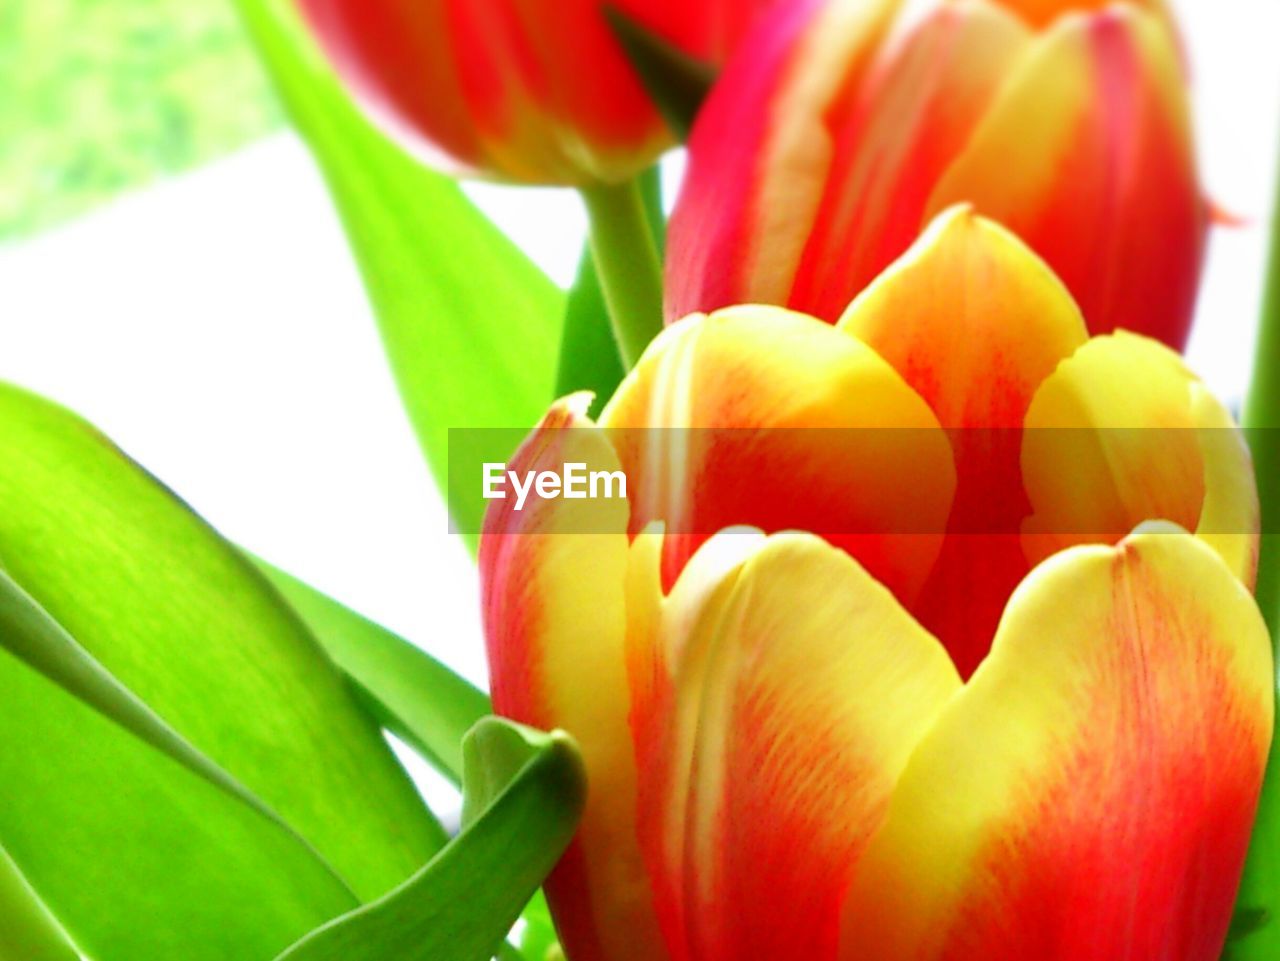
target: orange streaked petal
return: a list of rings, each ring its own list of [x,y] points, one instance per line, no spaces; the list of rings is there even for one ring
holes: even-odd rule
[[[886,51],[861,87],[827,114],[836,152],[816,217],[805,244],[804,256],[784,303],[832,322],[841,316],[855,296],[916,241],[926,222],[927,205],[939,179],[965,146],[1009,73],[1031,41],[1030,32],[1016,17],[986,2],[944,3]]]
[[[681,662],[700,618],[710,603],[721,603],[736,581],[743,562],[762,548],[766,535],[748,527],[718,533],[698,550],[684,567],[669,596],[664,593],[661,574],[663,546],[663,525],[654,523],[634,539],[629,559],[627,586],[627,660],[631,689],[631,726],[638,767],[646,773],[638,785],[639,836],[650,838],[655,846],[645,853],[650,864],[655,906],[672,961],[687,961],[685,875],[664,869],[680,860],[683,832],[678,824],[670,831],[663,831],[664,808],[673,789],[667,778],[672,757],[688,758],[694,750],[692,726],[670,729],[673,706],[673,665]],[[679,770],[687,778],[687,767]]]
[[[742,307],[687,319],[664,330],[622,385],[601,417],[630,481],[633,534],[656,520],[666,524],[664,583],[671,586],[684,563],[709,536],[726,527],[752,525],[769,532],[795,528],[820,534],[850,552],[903,599],[913,598],[936,555],[955,482],[950,447],[926,405],[892,368],[866,346],[820,321],[773,307]]]
[[[651,610],[649,646],[658,652],[645,712],[635,718],[637,762],[646,775],[640,802],[640,836],[655,884],[657,906],[673,961],[729,961],[765,958],[833,958],[836,945],[840,901],[853,865],[885,811],[893,784],[916,743],[961,683],[944,651],[861,566],[840,551],[810,535],[782,534],[763,541],[738,532],[715,537],[696,556],[668,599],[660,598],[657,543],[633,555],[632,589],[631,606]]]
[[[1181,347],[1189,331],[1204,249],[1209,215],[1198,183],[1184,80],[1176,43],[1166,24],[1130,4],[1117,4],[1098,14],[1064,17],[1038,41],[1007,84],[968,147],[938,185],[929,209],[938,210],[965,201],[1015,232],[1044,257],[1074,295],[1094,334],[1127,327]]]
[[[944,428],[1019,428],[1036,388],[1060,363],[1088,339],[1084,321],[1071,296],[1042,260],[1012,233],[963,205],[941,213],[912,248],[854,301],[837,326],[867,344],[892,365],[927,402]]]
[[[1195,538],[1167,527],[1136,534],[1117,547],[1079,547],[1055,556],[1035,571],[1012,599],[990,657],[923,739],[899,781],[886,821],[869,846],[848,897],[842,955],[851,961],[1105,961],[1118,958],[1217,961],[1227,932],[1271,737],[1274,692],[1270,644],[1257,605],[1215,552]]]
[[[958,484],[943,551],[912,612],[945,644],[966,677],[986,654],[1008,596],[1029,570],[1017,535],[1029,510],[1019,468],[1020,430],[1030,400],[1045,377],[1087,339],[1084,322],[1064,287],[1031,249],[1001,227],[959,206],[939,217],[916,245],[852,304],[837,326],[871,345],[921,394],[949,433],[956,460]]]
[[[299,8],[340,76],[373,118],[417,153],[441,165],[472,173],[486,161],[484,139],[468,109],[461,73],[457,69],[447,26],[447,10],[443,2],[409,7],[400,3],[357,4],[346,0],[300,0]]]
[[[690,136],[688,165],[669,233],[666,277],[666,315],[670,322],[692,313],[747,303],[785,304],[808,236],[821,203],[834,152],[825,118],[836,103],[858,89],[902,0],[795,0],[780,4],[742,46],[714,87]]]
[[[1192,420],[1201,441],[1201,452],[1205,467],[1204,481],[1205,497],[1196,527],[1196,534],[1222,556],[1227,564],[1250,590],[1255,587],[1260,553],[1261,511],[1252,456],[1244,436],[1225,407],[1199,382],[1191,385]]]
[[[590,784],[586,810],[575,842],[547,883],[547,893],[563,943],[575,959],[610,961],[621,958],[665,961],[635,831],[636,772],[628,722],[629,698],[624,656],[628,505],[616,498],[588,502],[600,515],[584,526],[581,503],[561,499],[531,501],[518,513],[510,499],[494,501],[485,519],[479,557],[484,621],[495,711],[518,721],[545,729],[561,727],[576,737],[582,749]],[[510,462],[513,471],[560,470],[566,461],[582,462],[592,469],[617,470],[617,458],[605,437],[584,414],[589,397],[581,395],[558,402]],[[615,533],[575,533],[585,528]]]
[[[992,0],[1008,10],[1015,12],[1025,21],[1033,26],[1044,27],[1061,17],[1069,14],[1083,12],[1098,12],[1106,9],[1114,4],[1117,0]],[[1151,11],[1166,17],[1172,24],[1172,19],[1164,0],[1125,0],[1125,2]]]
[[[1177,354],[1151,339],[1123,333],[1092,339],[1043,383],[1028,412],[1021,460],[1025,487],[1034,512],[1024,526],[1024,550],[1032,564],[1067,546],[1093,542],[1115,543],[1146,520],[1166,520],[1198,533],[1215,547],[1241,580],[1251,586],[1255,573],[1260,516],[1251,461],[1241,435],[1222,406],[1202,387]]]
[[[649,165],[673,140],[608,22],[607,8],[614,6],[689,57],[720,66],[773,0],[701,0],[697,3],[644,0],[538,0],[299,0],[300,8],[342,78],[365,108],[410,150],[436,164],[479,175],[517,181],[579,185],[622,181]]]

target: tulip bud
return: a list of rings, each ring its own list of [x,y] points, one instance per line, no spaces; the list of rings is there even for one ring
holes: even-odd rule
[[[693,130],[687,176],[672,222],[669,240],[667,317],[746,302],[784,305],[835,322],[855,295],[911,245],[924,225],[952,203],[967,203],[1013,230],[1045,258],[1076,298],[1093,334],[1123,328],[1150,335],[1180,350],[1189,334],[1209,221],[1195,162],[1182,63],[1174,30],[1159,1],[1107,4],[1077,0],[939,0],[918,20],[895,19],[896,3],[833,0],[775,13],[725,70]]]
[[[606,20],[606,9],[613,8],[685,54],[713,65],[722,63],[752,20],[776,0],[711,0],[674,3],[667,0],[555,0],[530,4],[521,0],[299,0],[304,15],[337,70],[359,100],[387,130],[424,159],[457,172],[519,182],[584,186],[622,181],[648,166],[672,140]]]
[[[593,423],[583,396],[558,402],[515,458],[521,474],[572,463],[627,476],[627,498],[597,501],[585,525],[577,501],[493,502],[479,549],[494,708],[524,723],[568,729],[582,746],[591,787],[579,835],[545,888],[570,961],[1109,961],[1120,958],[1216,961],[1226,937],[1271,739],[1274,699],[1271,643],[1253,597],[1260,519],[1249,453],[1228,414],[1166,346],[1129,332],[1089,338],[1079,309],[1046,264],[1005,228],[955,207],[865,291],[835,325],[776,307],[735,307],[668,326]]]

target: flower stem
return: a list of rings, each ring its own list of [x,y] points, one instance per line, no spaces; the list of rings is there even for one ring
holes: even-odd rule
[[[661,263],[637,180],[619,185],[598,185],[581,189],[590,223],[590,244],[623,366],[629,371],[662,327],[662,278]]]
[[[1254,460],[1262,517],[1261,551],[1255,596],[1275,642],[1280,635],[1280,536],[1270,532],[1280,530],[1280,430],[1280,188],[1278,184],[1264,303],[1255,352],[1253,376],[1245,402],[1243,421]],[[1222,957],[1231,961],[1262,961],[1280,956],[1280,745],[1274,739],[1250,850],[1233,923],[1233,934]]]

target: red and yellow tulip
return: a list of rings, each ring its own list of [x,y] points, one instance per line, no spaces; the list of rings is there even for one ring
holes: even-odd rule
[[[667,314],[670,319],[738,303],[777,303],[834,322],[854,297],[912,244],[925,224],[948,206],[965,202],[1014,231],[1046,260],[1073,293],[1093,334],[1128,328],[1180,349],[1186,342],[1198,287],[1209,217],[1199,184],[1179,42],[1161,0],[936,0],[923,16],[905,19],[896,0],[821,0],[777,11],[735,58],[713,92],[692,134],[687,178],[673,220],[669,244]]]
[[[1008,231],[960,207],[944,213],[909,252],[870,286],[834,326],[778,307],[736,307],[668,326],[593,424],[580,397],[558,402],[516,457],[520,469],[557,469],[569,460],[628,475],[628,498],[590,501],[590,525],[573,516],[583,501],[494,502],[480,547],[494,706],[523,723],[568,729],[581,743],[592,786],[579,836],[547,887],[569,961],[1116,961],[1216,961],[1226,935],[1270,741],[1273,705],[1271,646],[1252,594],[1260,522],[1249,454],[1226,412],[1166,346],[1129,332],[1090,338],[1077,305],[1047,266]]]
[[[598,0],[298,0],[308,22],[341,76],[376,119],[421,157],[459,172],[529,183],[584,185],[619,182],[647,167],[672,140],[605,19],[605,7],[612,6],[679,50],[711,64],[722,63],[755,17],[775,0],[616,0],[610,5]]]

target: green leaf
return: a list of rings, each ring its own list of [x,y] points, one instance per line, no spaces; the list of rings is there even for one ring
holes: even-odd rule
[[[318,924],[359,904],[355,896],[296,837],[166,756],[6,652],[0,651],[0,684],[5,706],[0,715],[0,776],[6,788],[0,811],[0,840],[13,864],[0,905],[0,959],[26,961],[31,957],[5,937],[28,941],[43,934],[47,951],[60,928],[93,961],[218,961],[269,957]],[[43,917],[43,932],[31,926]]]
[[[585,799],[585,771],[572,739],[560,732],[545,735],[493,718],[482,721],[466,739],[465,826],[461,834],[414,878],[379,902],[360,909],[317,930],[280,956],[280,961],[490,961],[526,903],[571,840]]]
[[[1229,938],[1222,956],[1225,961],[1271,961],[1280,949],[1280,924],[1275,923],[1280,905],[1280,750],[1274,743],[1266,772],[1249,852],[1237,899]],[[1278,559],[1273,555],[1269,561],[1274,565]],[[1280,637],[1273,627],[1273,639]]]
[[[520,950],[527,961],[563,961],[563,955],[544,895],[540,891],[522,914],[525,926],[520,939]]]
[[[673,135],[682,142],[687,139],[699,111],[717,77],[714,67],[690,56],[647,29],[617,6],[607,3],[604,9],[606,18],[640,78],[645,89]]]
[[[585,390],[590,391],[596,396],[592,411],[597,412],[612,395],[624,375],[598,276],[588,249],[580,260],[575,280],[568,297],[555,394],[561,396]]]
[[[23,876],[4,848],[0,845],[0,958],[27,961],[79,961],[80,956],[70,938]]]
[[[328,653],[368,699],[369,706],[382,725],[416,748],[431,764],[457,784],[462,783],[462,738],[490,709],[488,698],[464,679],[404,639],[286,573],[258,560],[259,569],[267,576],[307,624]]]
[[[258,798],[196,749],[105,669],[4,572],[0,569],[0,647],[157,750],[283,827],[289,827]]]
[[[127,732],[254,811],[298,841],[332,877],[337,886],[350,893],[342,879],[312,847],[260,799],[195,748],[114,677],[84,649],[4,572],[0,569],[0,647]],[[26,959],[45,950],[53,950],[56,922],[0,844],[0,909],[14,943],[27,945],[21,952],[0,953],[0,958],[12,956]]]
[[[446,490],[449,428],[530,427],[541,417],[552,399],[565,296],[533,263],[474,207],[452,180],[424,168],[377,132],[353,106],[315,50],[288,0],[237,0],[297,127],[307,140],[326,177],[365,280],[400,394],[438,484]],[[450,507],[461,531],[476,532],[485,505],[479,482],[450,492]]]
[[[1262,930],[1269,923],[1270,919],[1267,911],[1263,908],[1237,909],[1231,923],[1228,934],[1228,943],[1243,940]]]
[[[445,838],[350,688],[296,615],[240,553],[90,426],[60,407],[8,385],[0,387],[0,566],[77,646],[47,647],[39,674],[29,638],[16,634],[11,607],[6,649],[26,645],[25,661],[0,653],[0,782],[8,786],[0,812],[0,840],[39,896],[96,961],[265,957],[328,916],[380,895],[405,879],[439,848]],[[120,687],[284,820],[292,834],[173,758],[137,735],[146,718],[128,708]],[[77,647],[93,661],[76,661]]]

